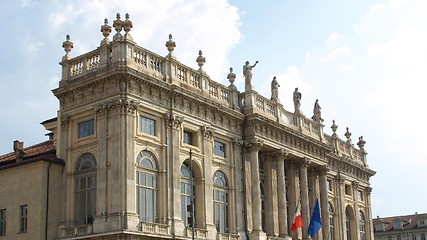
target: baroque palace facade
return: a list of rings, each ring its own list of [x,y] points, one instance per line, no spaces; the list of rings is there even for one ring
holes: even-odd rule
[[[336,133],[338,125],[332,124],[333,135],[324,134],[320,108],[316,107],[313,118],[307,118],[300,110],[300,95],[296,88],[294,94],[295,108],[293,112],[284,109],[277,96],[277,81],[272,81],[272,98],[263,97],[254,90],[251,83],[253,65],[245,64],[245,92],[239,92],[233,83],[236,76],[231,69],[227,77],[230,82],[228,87],[212,80],[203,69],[205,59],[200,51],[196,60],[200,68],[196,71],[180,63],[173,54],[175,43],[170,35],[166,45],[169,52],[165,58],[135,44],[130,33],[132,23],[127,15],[124,21],[118,16],[111,27],[106,19],[101,29],[104,38],[96,49],[77,57],[71,57],[72,43],[68,35],[63,45],[66,53],[62,59],[62,78],[53,92],[61,104],[56,117],[42,123],[50,133],[50,141],[26,148],[19,141],[15,141],[14,152],[0,157],[0,179],[4,187],[0,193],[0,209],[4,216],[0,223],[0,239],[190,239],[193,233],[196,239],[298,239],[290,229],[299,198],[303,222],[302,239],[310,239],[307,233],[311,213],[317,198],[320,203],[322,227],[314,239],[373,240],[369,179],[376,173],[367,166],[364,137],[359,138],[356,149],[347,128],[346,140],[339,139]],[[19,178],[39,179],[21,182]],[[24,193],[19,188],[36,190]],[[117,31],[110,41],[111,29]],[[194,212],[194,225],[190,218]]]

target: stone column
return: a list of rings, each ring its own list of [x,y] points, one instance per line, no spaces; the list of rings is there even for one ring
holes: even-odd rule
[[[253,227],[250,239],[265,239],[266,234],[264,233],[262,229],[261,202],[260,181],[259,166],[259,162],[258,153],[263,143],[261,140],[256,139],[252,139],[249,143],[250,158],[251,168],[251,185],[252,193],[251,191],[252,207],[252,215]]]
[[[321,239],[328,239],[329,232],[330,228],[329,217],[329,206],[328,199],[327,178],[327,172],[330,170],[326,167],[328,166],[324,166],[319,168],[319,172],[320,178],[319,176],[320,194],[320,205],[321,209],[322,229],[322,234],[323,238]]]
[[[96,128],[97,126],[98,148],[97,171],[97,183],[96,216],[93,225],[93,232],[101,232],[105,231],[105,224],[108,220],[109,209],[107,209],[109,200],[108,195],[108,189],[109,183],[107,178],[108,158],[108,153],[107,155],[108,148],[107,144],[108,128],[107,120],[108,116],[108,109],[104,104],[100,104],[102,105],[96,107],[97,115],[97,121]]]
[[[290,220],[288,223],[288,231],[289,229],[289,225],[291,225],[295,215],[297,200],[300,196],[299,183],[299,174],[296,169],[294,161],[286,161],[285,164],[287,166],[286,173],[287,178],[289,182],[288,195],[289,193],[289,206]],[[295,235],[293,233],[289,233],[293,235]]]
[[[346,231],[346,225],[345,206],[345,199],[344,201],[345,195],[345,178],[339,175],[338,177],[337,175],[337,181],[339,185],[338,188],[338,219],[340,224],[339,225],[340,230],[338,231],[340,234],[339,238],[345,240],[347,240]]]
[[[265,180],[264,184],[265,206],[265,231],[268,236],[278,236],[278,205],[277,192],[278,194],[277,187],[277,170],[276,163],[274,160],[273,155],[268,153],[266,158],[263,158],[264,162],[264,174]]]
[[[303,240],[309,239],[308,238],[308,228],[310,217],[308,193],[308,181],[307,170],[310,163],[310,159],[305,158],[301,160],[300,161],[300,172],[301,194],[301,213],[304,224],[303,228],[302,229]]]
[[[232,232],[237,232],[242,240],[246,236],[245,231],[245,219],[242,215],[244,206],[243,188],[244,180],[242,174],[243,169],[242,158],[242,147],[243,143],[241,139],[233,139],[233,151],[232,162],[234,166],[234,172],[233,185],[234,189],[231,190],[231,194],[234,198],[234,201],[230,201],[230,215],[232,215],[230,225]],[[236,210],[233,213],[232,209]]]
[[[65,169],[63,173],[62,180],[65,187],[62,190],[62,202],[64,202],[64,206],[61,209],[61,225],[66,226],[71,225],[72,221],[72,215],[73,217],[72,210],[73,208],[71,199],[73,195],[73,177],[72,173],[74,168],[71,164],[66,164]],[[64,159],[70,159],[69,153],[67,151],[69,141],[70,117],[65,115],[60,112],[58,120],[60,122],[59,133],[57,137],[57,154],[59,158]]]
[[[359,184],[357,181],[353,181],[352,183],[353,189],[354,210],[354,218],[355,226],[354,224],[355,229],[356,237],[355,239],[359,239],[360,236],[359,231],[360,233],[359,218],[359,207],[358,190]]]
[[[169,202],[170,206],[172,222],[172,233],[181,237],[184,233],[185,227],[182,219],[181,210],[181,191],[180,187],[181,171],[180,146],[180,134],[183,118],[179,116],[171,114],[167,114],[165,118],[167,129],[169,135],[168,144],[168,153],[169,161],[168,161],[171,165],[169,168],[168,177],[170,180],[171,198]]]
[[[288,151],[281,149],[275,153],[277,164],[277,183],[278,211],[279,233],[279,238],[286,239],[290,239],[288,232],[288,227],[287,204],[286,193],[285,170],[285,160],[288,155]]]
[[[198,228],[204,228],[208,230],[208,239],[215,239],[217,232],[214,223],[213,217],[213,213],[212,209],[214,208],[213,203],[213,175],[212,168],[213,146],[213,138],[214,130],[210,125],[206,125],[202,127],[203,139],[203,169],[204,167],[203,176],[204,180],[203,189],[203,194],[198,195],[196,189],[196,194],[195,198],[196,202],[195,204],[199,206],[196,210],[202,210],[197,212],[196,213],[196,223]],[[199,195],[204,195],[204,203],[201,201],[203,197]],[[196,204],[201,202],[202,204]],[[200,206],[203,204],[204,207]]]
[[[368,232],[368,239],[366,240],[374,240],[374,232],[372,218],[372,213],[371,196],[372,188],[370,187],[366,187],[366,203],[367,209],[366,213],[367,213],[365,217],[365,221],[367,221],[367,225],[366,232]]]

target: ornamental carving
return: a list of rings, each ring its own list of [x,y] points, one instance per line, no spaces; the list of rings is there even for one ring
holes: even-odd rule
[[[202,127],[202,132],[205,140],[213,141],[212,140],[214,132],[214,130],[210,125],[206,125]]]
[[[166,119],[167,126],[171,127],[176,130],[179,130],[183,121],[183,117],[181,116],[170,114],[166,114],[165,117],[165,121]]]
[[[310,166],[311,160],[307,158],[303,158],[298,161],[298,162],[301,168],[308,168],[309,164]]]
[[[258,152],[263,145],[264,144],[263,140],[255,138],[248,140],[247,146],[250,151],[256,151]]]

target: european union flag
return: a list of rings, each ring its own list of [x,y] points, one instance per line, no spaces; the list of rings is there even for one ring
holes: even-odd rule
[[[308,232],[311,237],[314,237],[316,233],[320,230],[322,226],[320,212],[318,199],[316,197],[316,200],[314,208],[310,222],[308,229]]]

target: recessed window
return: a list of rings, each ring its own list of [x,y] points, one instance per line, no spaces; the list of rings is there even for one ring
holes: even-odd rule
[[[332,185],[332,181],[333,180],[329,179],[327,181],[327,187],[328,191],[333,191]]]
[[[6,234],[6,209],[1,209],[0,212],[0,236],[5,236]]]
[[[424,219],[420,219],[419,222],[419,226],[424,226],[425,224],[425,220]]]
[[[363,191],[359,190],[358,191],[358,200],[360,201],[364,201]]]
[[[26,205],[21,205],[20,208],[20,232],[27,232],[28,227],[27,223],[28,213],[28,206]]]
[[[193,142],[193,133],[188,131],[184,131],[183,136],[183,141],[185,144],[194,145]]]
[[[81,138],[95,134],[94,133],[94,119],[92,119],[78,123],[78,138]]]
[[[347,184],[345,186],[345,194],[351,196],[352,195],[351,186]]]
[[[140,128],[140,132],[151,135],[155,136],[156,134],[156,121],[153,119],[142,116],[141,115],[139,120],[140,122],[139,124]]]
[[[226,146],[224,143],[218,141],[214,141],[214,155],[219,156],[224,158],[225,156],[225,152],[226,154],[225,150]]]

